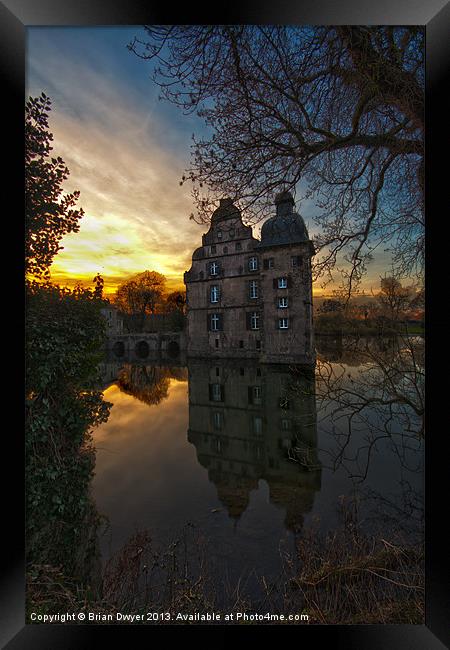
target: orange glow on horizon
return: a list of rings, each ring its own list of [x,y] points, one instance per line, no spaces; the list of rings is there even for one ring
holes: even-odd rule
[[[81,274],[67,274],[61,271],[51,273],[51,281],[55,284],[72,288],[79,284],[86,288],[93,288],[94,284],[93,279],[97,272]],[[132,278],[136,274],[146,270],[152,271],[157,269],[149,268],[143,269],[121,276],[108,277],[99,271],[104,281],[104,296],[111,299],[115,295],[120,284],[127,280]],[[157,270],[165,276],[167,281],[166,288],[167,293],[175,291],[185,291],[185,287],[182,276],[172,276],[166,275],[163,271]],[[318,283],[313,283],[313,296],[318,297],[332,297],[332,288],[323,289]],[[190,269],[190,266],[185,269]]]
[[[159,90],[136,83],[139,73],[125,47],[119,62],[121,48],[116,45],[121,41],[110,40],[108,29],[97,31],[56,29],[52,26],[28,29],[27,62],[27,95],[37,96],[44,90],[53,102],[49,118],[49,130],[53,135],[52,155],[61,157],[70,171],[63,192],[81,192],[75,208],[84,210],[78,232],[65,235],[61,241],[61,248],[50,267],[51,281],[55,284],[72,288],[77,284],[94,289],[93,279],[98,273],[104,279],[104,297],[112,298],[121,283],[146,270],[163,274],[167,278],[166,291],[184,290],[183,273],[191,268],[192,255],[208,227],[188,218],[195,208],[188,185],[179,182],[191,164],[191,135],[197,128],[196,117],[176,114],[158,99]],[[390,260],[376,259],[361,287],[369,299],[372,289],[379,292],[381,275],[389,268]],[[304,217],[311,238],[316,234],[312,215],[317,209],[309,199],[296,207]],[[320,281],[312,284],[314,298],[331,297],[339,282],[337,273],[336,281],[323,288]],[[258,238],[262,223],[253,224],[253,234]]]

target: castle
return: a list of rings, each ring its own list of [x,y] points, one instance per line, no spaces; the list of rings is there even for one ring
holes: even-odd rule
[[[294,211],[294,200],[290,192],[282,192],[275,197],[276,214],[263,223],[260,240],[253,237],[252,228],[242,222],[241,212],[230,199],[221,199],[219,207],[212,213],[210,229],[202,237],[202,245],[193,252],[191,269],[184,274],[187,305],[187,353],[189,357],[212,358],[227,358],[232,357],[257,359],[260,363],[292,363],[302,365],[313,365],[315,361],[313,326],[311,259],[315,252],[302,217]]]

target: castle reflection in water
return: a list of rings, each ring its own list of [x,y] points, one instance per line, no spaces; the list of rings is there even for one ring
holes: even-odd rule
[[[207,471],[209,480],[215,485],[219,500],[230,516],[237,521],[248,507],[251,491],[257,488],[259,480],[264,480],[268,486],[271,503],[285,510],[285,527],[292,531],[301,530],[304,516],[312,509],[315,494],[321,486],[321,468],[317,452],[317,431],[314,375],[311,371],[284,365],[261,365],[255,360],[190,360],[187,364],[189,410],[188,441],[195,447],[198,461]],[[167,393],[167,381],[172,378],[183,381],[187,377],[183,360],[165,359],[120,361],[110,358],[100,366],[104,388],[113,381],[124,391],[149,404],[155,395],[155,406]]]
[[[248,506],[250,491],[257,488],[259,479],[265,480],[269,486],[271,502],[286,509],[285,525],[292,530],[302,526],[303,517],[312,507],[315,493],[320,487],[321,472],[317,457],[317,438],[314,379],[310,374],[294,374],[287,366],[267,366],[231,361],[218,362],[190,361],[188,366],[189,396],[189,422],[188,439],[196,448],[199,463],[208,470],[209,479],[216,485],[219,499],[232,518],[239,518]]]

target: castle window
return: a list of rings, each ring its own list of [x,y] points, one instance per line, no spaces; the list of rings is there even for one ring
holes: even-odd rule
[[[216,245],[211,245],[210,249],[210,253],[213,254],[217,253],[216,252]]]
[[[209,384],[209,397],[210,401],[221,402],[225,401],[224,400],[224,387],[219,383],[212,383],[214,384]]]
[[[253,433],[257,434],[261,434],[262,432],[262,418],[260,417],[253,417]]]
[[[244,376],[245,372],[245,370],[242,366],[240,369],[240,375],[243,376]]]
[[[219,266],[218,262],[214,261],[215,262],[211,262],[209,266],[209,272],[211,276],[215,276],[219,274]]]
[[[281,277],[283,278],[278,278],[278,288],[287,288],[288,284],[288,281],[286,277]]]
[[[278,298],[278,308],[287,308],[288,306],[288,298],[285,296]]]
[[[239,342],[239,347],[242,348],[244,347],[244,342],[245,341],[241,340]]]
[[[235,246],[235,250],[237,251],[241,251],[242,249],[242,244],[239,242],[237,242]]]
[[[222,421],[223,421],[221,412],[214,412],[213,417],[214,428],[219,430],[222,429]]]
[[[210,302],[213,303],[217,303],[219,300],[219,296],[220,294],[218,285],[214,285],[210,287]]]
[[[283,418],[282,420],[281,418],[281,426],[282,430],[286,431],[291,429],[291,420]]]
[[[217,233],[217,237],[220,241],[222,238],[222,231],[219,230]]]
[[[252,387],[253,393],[253,404],[259,405],[262,401],[262,391],[260,386],[254,386]]]
[[[258,259],[255,257],[250,257],[248,263],[248,267],[249,271],[254,271],[258,270]]]
[[[261,342],[260,340],[256,340],[256,349],[259,350],[261,349]]]
[[[250,329],[254,330],[258,330],[259,328],[259,312],[252,312],[248,315],[250,316],[249,320],[250,324]]]
[[[250,282],[250,298],[253,299],[257,299],[258,297],[258,282],[254,280]]]
[[[219,339],[215,339],[215,347],[218,348],[219,348]]]
[[[213,331],[222,331],[223,329],[223,315],[221,314],[214,313],[212,314],[207,314],[208,330]],[[217,344],[216,347],[218,347]]]
[[[274,258],[265,258],[263,262],[263,268],[266,269],[270,269],[274,268]]]
[[[279,329],[288,329],[289,327],[289,319],[287,318],[282,318],[278,319],[278,325]]]
[[[292,256],[291,259],[291,263],[292,267],[298,267],[302,265],[302,259],[300,255],[296,255],[298,256]]]
[[[216,367],[216,376],[220,376],[220,368],[218,367]]]

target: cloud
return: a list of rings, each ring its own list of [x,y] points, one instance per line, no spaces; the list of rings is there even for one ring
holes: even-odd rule
[[[148,79],[148,65],[126,51],[125,45],[139,28],[33,28],[28,30],[27,94],[37,95],[44,91],[53,101],[49,127],[54,135],[54,153],[64,159],[70,171],[66,186],[67,191],[80,190],[80,205],[86,212],[80,223],[80,232],[65,236],[60,244],[64,247],[56,257],[51,269],[54,281],[71,285],[76,281],[90,282],[97,272],[103,273],[106,291],[113,291],[121,280],[144,270],[155,270],[166,275],[170,287],[181,287],[183,272],[191,267],[191,252],[198,247],[205,228],[188,219],[194,208],[190,193],[178,183],[189,163],[190,133],[205,128],[195,116],[183,116],[172,105],[158,101],[158,90]],[[313,221],[316,208],[311,200],[297,201],[297,208],[304,217],[311,237],[318,231]],[[372,265],[367,283],[378,284],[381,267],[386,265],[386,255],[379,255]],[[300,181],[297,197],[306,189]],[[261,223],[253,231],[258,237]]]
[[[50,115],[50,129],[54,136],[54,154],[62,157],[71,172],[66,184],[67,191],[80,190],[80,205],[86,213],[80,222],[80,231],[66,236],[61,243],[64,248],[58,255],[51,269],[53,278],[62,278],[65,273],[81,278],[101,270],[108,285],[108,276],[123,277],[147,269],[161,271],[174,282],[177,278],[182,283],[182,273],[189,268],[192,250],[197,247],[203,229],[188,219],[193,208],[191,196],[178,182],[187,164],[188,145],[171,139],[171,147],[165,145],[164,133],[176,127],[156,109],[151,101],[137,103],[133,95],[124,93],[124,80],[88,68],[84,65],[56,55],[48,43],[41,51],[30,53],[29,90],[38,93],[37,85],[47,78],[56,95]]]

